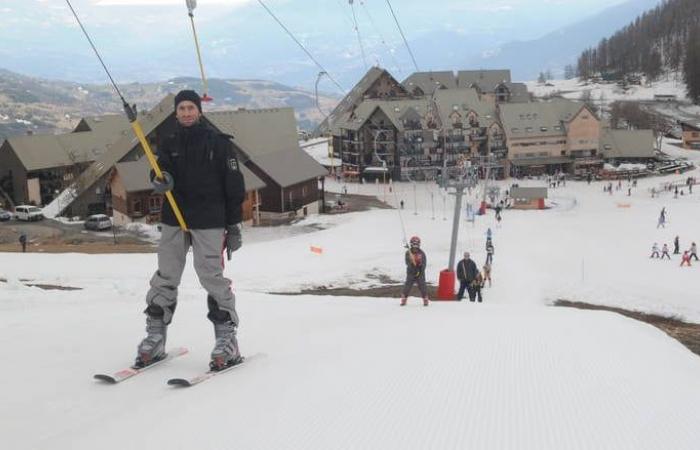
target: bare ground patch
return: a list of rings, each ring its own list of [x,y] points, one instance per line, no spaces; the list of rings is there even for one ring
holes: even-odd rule
[[[633,319],[650,324],[660,329],[678,341],[695,354],[700,356],[700,324],[689,323],[674,317],[667,317],[623,309],[615,307],[562,300],[558,300],[552,305],[556,306],[592,310],[600,310],[614,312]],[[270,294],[285,295],[314,295],[356,297],[400,298],[404,286],[384,275],[374,275],[375,279],[389,281],[386,285],[360,289],[347,287],[331,288],[324,286],[320,286],[304,289],[298,292],[274,292]],[[437,298],[437,286],[428,284],[429,298]],[[415,286],[412,291],[412,295],[420,295]]]
[[[667,317],[628,310],[621,308],[562,300],[558,300],[553,304],[556,306],[568,307],[591,310],[600,310],[618,313],[624,316],[650,324],[660,329],[681,343],[696,355],[700,356],[700,324],[690,323],[671,317]]]

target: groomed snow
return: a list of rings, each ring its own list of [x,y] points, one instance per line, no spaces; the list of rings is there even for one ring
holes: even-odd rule
[[[603,192],[603,183],[568,182],[566,187],[550,190],[551,209],[544,211],[504,211],[502,226],[497,228],[492,211],[472,224],[462,218],[459,251],[470,250],[479,265],[483,264],[485,231],[492,227],[495,247],[493,287],[485,289],[485,304],[434,302],[424,309],[414,297],[404,309],[394,299],[272,295],[315,286],[372,286],[380,274],[399,280],[404,273],[401,219],[408,235],[421,235],[428,258],[428,278],[434,282],[447,263],[453,199],[428,183],[394,185],[391,192],[376,184],[348,185],[348,192],[374,194],[392,203],[404,199],[405,210],[382,210],[311,218],[289,227],[245,230],[243,247],[225,271],[235,281],[241,324],[239,336],[244,354],[266,354],[248,365],[189,390],[173,390],[165,385],[166,378],[194,374],[205,368],[214,337],[206,316],[205,296],[190,265],[184,274],[178,309],[169,336],[169,346],[189,346],[191,354],[117,386],[104,386],[90,379],[94,372],[118,369],[133,358],[136,344],[143,335],[143,298],[156,263],[156,255],[0,254],[0,308],[0,357],[4,367],[0,393],[0,425],[3,448],[20,449],[376,449],[697,449],[700,436],[695,419],[700,413],[700,359],[657,328],[614,314],[545,306],[560,297],[700,320],[697,283],[700,264],[681,268],[678,256],[669,262],[648,259],[652,243],[670,243],[677,233],[683,249],[700,240],[700,191],[674,199],[671,193],[651,199],[650,188],[698,174],[694,173],[641,180],[628,198],[626,184],[612,195]],[[19,279],[79,287],[81,291],[48,291],[24,286]],[[664,151],[698,160],[698,155],[665,144]],[[662,206],[669,212],[665,230],[655,227]],[[309,252],[310,245],[323,247],[322,256]],[[325,185],[338,192],[344,187],[331,181]],[[544,185],[544,181],[530,180],[520,185]]]

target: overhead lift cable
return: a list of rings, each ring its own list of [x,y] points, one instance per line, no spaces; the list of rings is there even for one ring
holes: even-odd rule
[[[409,45],[401,27],[398,20],[393,8],[389,0],[385,0],[390,10],[398,29],[400,33],[404,43],[410,55],[414,65],[417,72],[421,72],[420,71],[413,53]]]
[[[135,134],[138,139],[157,178],[164,180],[163,174],[146,138],[142,128],[137,118],[137,113],[135,105],[129,105],[126,101],[106,66],[102,58],[93,42],[79,18],[75,10],[69,0],[65,0],[67,4],[106,73],[112,85],[122,102],[122,106]],[[177,219],[180,226],[183,231],[188,231],[186,224],[174,198],[171,191],[167,191],[165,194]]]
[[[392,59],[395,67],[398,73],[402,73],[402,71],[399,63],[394,52],[394,49],[388,44],[381,31],[374,20],[363,0],[359,0],[360,4],[365,12],[368,18],[370,23],[379,37],[381,42],[386,48]]]
[[[284,24],[277,17],[265,4],[262,0],[257,0],[258,2],[269,14],[285,31],[306,54],[316,65],[321,71],[325,72],[327,77],[337,86],[344,95],[347,92],[330,74],[313,56],[304,46]]]
[[[358,40],[361,52],[364,65],[366,70],[370,69],[367,64],[367,61],[361,36],[354,8],[354,0],[349,0],[350,8],[351,8],[354,27]]]
[[[208,85],[206,77],[202,60],[198,37],[196,31],[193,12],[197,5],[196,0],[186,0],[186,4],[188,9],[188,14],[190,18],[196,50],[199,65],[203,86],[203,94],[201,100],[204,102],[208,102],[214,100],[208,94]]]

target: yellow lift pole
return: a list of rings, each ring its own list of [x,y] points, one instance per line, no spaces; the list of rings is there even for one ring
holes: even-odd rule
[[[100,55],[70,2],[70,0],[65,0],[76,20],[100,62],[117,94],[120,98],[126,115],[136,136],[138,139],[157,178],[164,181],[163,173],[148,142],[141,126],[137,118],[137,114],[136,107],[128,104],[121,93]],[[180,226],[183,231],[188,231],[188,229],[183,216],[171,191],[167,191],[165,195],[173,211]]]

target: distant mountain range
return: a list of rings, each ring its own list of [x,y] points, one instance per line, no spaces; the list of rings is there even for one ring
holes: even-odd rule
[[[536,27],[549,31],[561,16],[553,12],[548,21],[546,13],[548,1],[533,6],[528,14],[499,21],[503,14],[486,5],[477,12],[464,12],[464,19],[452,18],[453,25],[439,25],[446,20],[444,13],[436,12],[443,22],[420,25],[415,16],[425,16],[425,5],[407,12],[408,6],[402,6],[403,17],[413,18],[415,26],[405,30],[421,71],[490,68],[511,68],[514,80],[523,81],[536,79],[538,73],[549,68],[555,72],[568,63],[573,63],[582,50],[597,43],[599,39],[612,33],[662,0],[630,0],[588,17],[583,7],[572,2],[567,8],[577,11],[581,20],[536,40],[513,42],[514,36],[537,36]],[[236,11],[201,24],[200,37],[207,75],[228,79],[233,72],[240,78],[260,78],[312,89],[319,70],[260,7],[247,11]],[[90,27],[107,63],[117,80],[149,82],[153,80],[164,80],[184,75],[195,76],[199,74],[191,36],[184,20],[177,20],[168,27],[154,29],[140,40],[116,27],[103,29]],[[104,74],[86,42],[75,28],[38,28],[29,33],[19,27],[5,27],[0,45],[0,64],[11,70],[44,78],[103,83]],[[290,23],[296,23],[294,31],[315,57],[347,90],[367,71],[348,18],[342,22],[342,12],[338,5],[346,7],[348,2],[321,0],[304,0],[303,7],[282,3],[277,8]],[[392,22],[380,21],[380,29],[393,51],[383,44],[362,13],[360,26],[368,66],[379,62],[401,80],[405,79],[415,68]],[[304,23],[303,11],[311,8],[327,8],[327,19],[317,23]],[[334,92],[335,87],[325,77],[319,85],[322,90]],[[380,7],[376,12],[387,13]]]
[[[466,66],[477,68],[510,68],[514,79],[524,81],[535,80],[540,72],[550,69],[557,79],[562,77],[566,64],[576,65],[577,59],[583,50],[596,44],[599,40],[612,34],[632,21],[639,15],[659,4],[661,0],[631,0],[624,3],[613,6],[595,15],[531,41],[513,42],[487,49],[465,61]]]
[[[81,117],[111,113],[122,113],[121,104],[111,86],[48,80],[26,76],[0,69],[0,139],[30,131],[37,133],[51,133],[71,130]],[[324,118],[321,111],[328,113],[339,99],[320,93],[319,98],[320,112],[317,107],[314,93],[265,80],[233,80],[211,79],[209,83],[209,94],[215,101],[205,106],[205,111],[231,109],[242,107],[249,108],[294,107],[300,128],[311,129]],[[137,104],[139,111],[146,111],[166,95],[187,88],[201,90],[200,79],[181,77],[162,82],[125,84],[119,87],[128,102]]]

